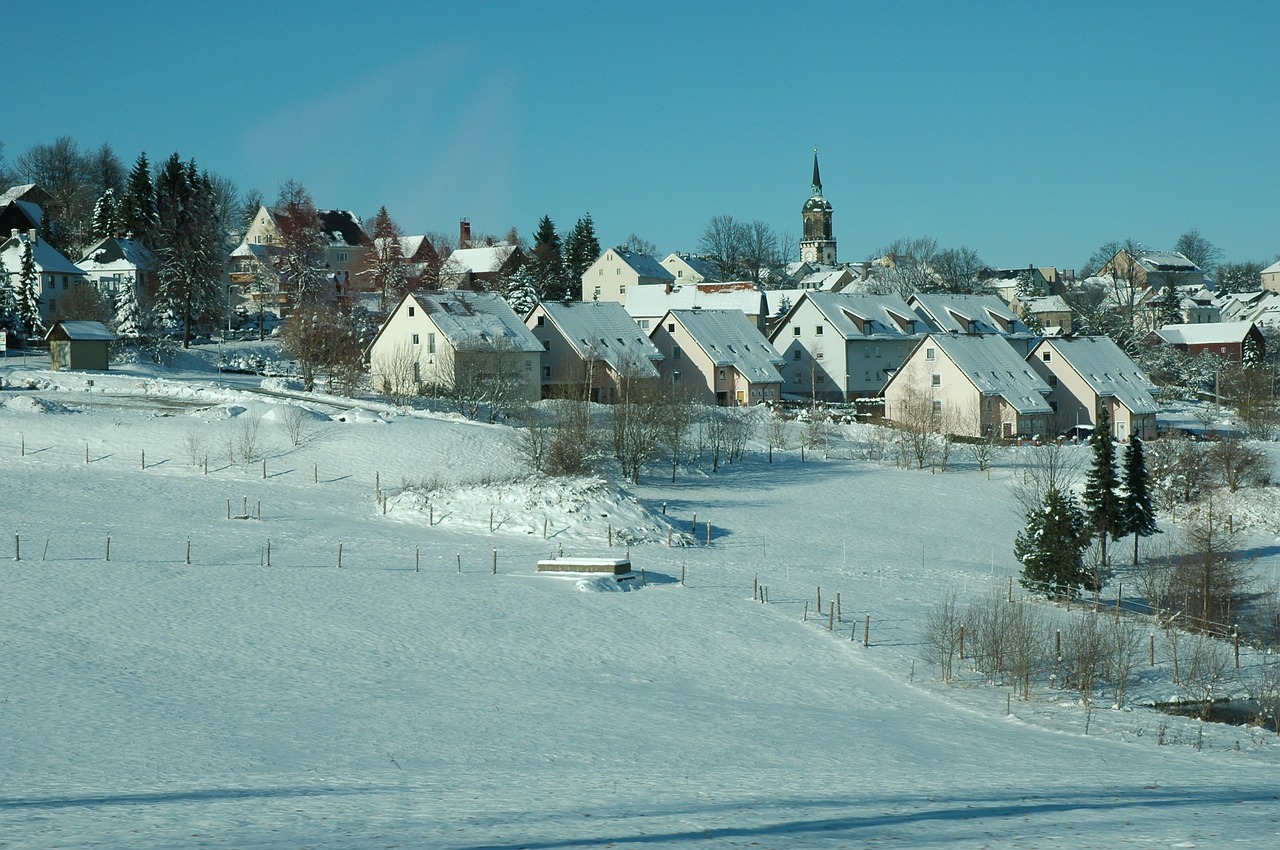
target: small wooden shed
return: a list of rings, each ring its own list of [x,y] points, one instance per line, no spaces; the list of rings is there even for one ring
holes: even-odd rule
[[[117,338],[104,323],[93,321],[57,321],[49,330],[45,338],[50,347],[51,367],[55,370],[80,370],[107,371],[109,367],[109,344]]]

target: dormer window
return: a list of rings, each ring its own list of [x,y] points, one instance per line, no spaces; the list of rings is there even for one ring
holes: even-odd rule
[[[1045,350],[1042,356],[1043,362],[1051,362],[1051,353],[1049,350]]]

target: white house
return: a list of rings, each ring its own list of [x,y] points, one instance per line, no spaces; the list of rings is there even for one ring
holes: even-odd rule
[[[779,369],[782,359],[740,310],[678,309],[665,313],[650,331],[650,338],[663,356],[659,369],[664,379],[699,400],[723,406],[752,405],[779,400],[782,378]]]
[[[406,294],[383,324],[369,347],[370,371],[375,389],[405,396],[425,386],[456,387],[465,370],[498,372],[515,386],[512,397],[530,402],[539,398],[541,344],[503,299],[495,294],[454,290],[437,292],[418,291]]]
[[[1280,292],[1280,260],[1262,270],[1260,274],[1260,284],[1263,289],[1273,292]]]
[[[622,382],[630,378],[650,379],[659,377],[654,365],[664,359],[645,332],[640,329],[619,303],[607,301],[593,302],[548,302],[536,305],[525,320],[525,324],[542,345],[541,384],[543,397],[573,397],[580,394],[592,401],[608,403],[618,401]]]
[[[673,274],[676,283],[698,283],[720,281],[719,269],[716,263],[710,259],[694,254],[672,252],[662,261],[662,265]]]
[[[789,394],[828,401],[846,402],[861,397],[876,396],[924,332],[924,323],[899,296],[841,292],[805,291],[773,328],[769,336],[770,342],[785,360],[783,391]]]
[[[1008,438],[1048,434],[1053,430],[1054,412],[1047,398],[1052,389],[1001,336],[936,333],[924,336],[908,356],[902,367],[896,371],[884,389],[886,419],[907,427],[925,427],[945,433],[967,436],[993,435]]]
[[[648,255],[614,248],[605,251],[582,275],[582,302],[605,300],[625,304],[630,291],[643,286],[666,286],[674,283],[675,275],[656,259]]]
[[[1144,440],[1156,437],[1156,417],[1159,407],[1152,394],[1155,385],[1110,338],[1104,336],[1047,338],[1041,341],[1027,358],[1028,363],[1050,387],[1049,402],[1055,413],[1057,434],[1079,425],[1096,426],[1097,416],[1104,407],[1108,410],[1113,436],[1122,441],[1136,435]]]
[[[12,229],[10,237],[0,244],[0,257],[8,275],[7,285],[14,292],[20,281],[24,254],[30,246],[34,268],[37,276],[39,293],[39,312],[42,322],[48,323],[56,314],[58,298],[69,296],[74,288],[84,284],[87,279],[84,271],[51,245],[39,238],[35,231],[22,232]]]
[[[106,237],[89,248],[77,265],[83,270],[88,280],[102,293],[114,299],[123,291],[131,290],[140,303],[145,303],[154,290],[157,265],[156,256],[140,240]]]
[[[764,293],[754,283],[741,281],[694,284],[632,287],[627,291],[625,301],[626,311],[646,333],[669,311],[675,309],[735,309],[743,313],[757,329],[763,331],[768,313],[768,304]]]

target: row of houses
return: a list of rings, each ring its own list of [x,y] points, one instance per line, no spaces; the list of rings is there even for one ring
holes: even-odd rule
[[[885,419],[905,425],[927,420],[930,429],[971,436],[994,435],[1007,438],[1057,434],[1095,423],[1099,410],[1108,409],[1116,438],[1155,437],[1157,407],[1149,380],[1115,343],[1104,337],[1032,337],[1007,316],[933,301],[927,307],[949,317],[957,327],[941,327],[896,297],[820,292],[806,293],[767,339],[740,310],[693,307],[674,307],[642,328],[617,301],[542,302],[521,320],[499,297],[485,292],[419,292],[407,294],[389,316],[368,350],[374,387],[385,390],[408,380],[413,388],[454,384],[464,353],[482,350],[505,354],[521,398],[574,397],[605,403],[622,401],[635,380],[655,380],[706,404],[731,406],[778,402],[788,396],[812,401],[866,399],[883,404]],[[833,396],[824,383],[842,387]]]

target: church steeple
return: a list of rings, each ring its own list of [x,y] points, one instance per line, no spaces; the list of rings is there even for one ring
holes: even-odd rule
[[[836,265],[836,242],[832,234],[832,220],[833,208],[823,195],[817,155],[817,146],[814,150],[812,185],[811,196],[802,208],[802,229],[803,237],[800,244],[802,260],[811,264]]]

